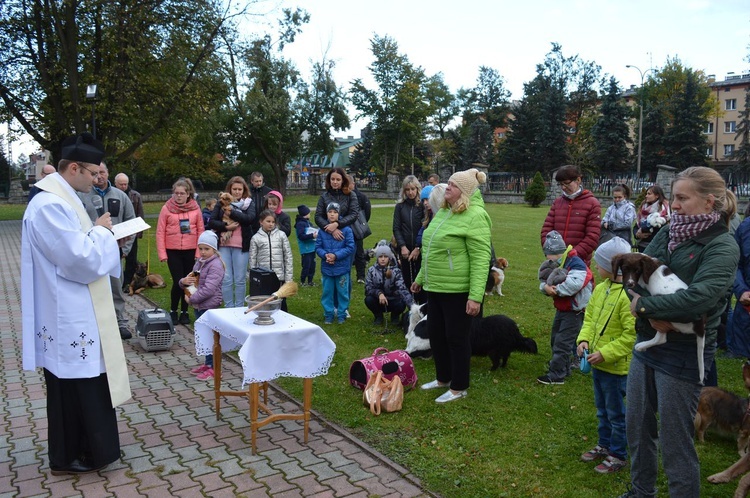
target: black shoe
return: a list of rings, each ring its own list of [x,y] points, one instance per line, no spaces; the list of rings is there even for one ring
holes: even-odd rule
[[[171,311],[170,313],[170,317],[173,324],[175,327],[178,323],[178,313],[175,311]]]
[[[179,324],[186,325],[191,323],[191,321],[187,312],[183,311],[180,315],[178,320]]]
[[[391,313],[391,324],[399,324],[400,322],[400,314]]]
[[[91,473],[99,471],[107,465],[104,465],[97,468],[84,463],[77,459],[74,459],[69,465],[62,467],[56,467],[50,466],[51,474],[57,476],[61,475],[74,474],[74,475]]]
[[[121,339],[125,340],[130,339],[132,338],[132,334],[127,327],[123,326],[122,325],[119,329]]]
[[[544,375],[537,378],[537,382],[541,384],[550,385],[562,385],[564,384],[564,380],[554,380],[549,377],[549,375]]]
[[[376,315],[373,321],[373,324],[376,325],[382,325],[384,321],[384,318],[382,314],[378,314],[380,315]]]

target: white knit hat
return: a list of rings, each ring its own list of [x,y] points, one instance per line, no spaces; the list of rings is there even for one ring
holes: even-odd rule
[[[480,184],[486,183],[486,174],[477,170],[475,167],[467,170],[455,173],[449,178],[449,182],[453,182],[466,196],[471,196]]]
[[[612,259],[617,255],[631,252],[631,247],[629,243],[619,236],[616,236],[599,246],[596,250],[594,255],[594,259],[599,267],[607,272],[612,273]]]
[[[206,245],[212,248],[217,251],[218,249],[218,237],[214,231],[210,230],[205,230],[199,237],[198,241],[198,245]]]

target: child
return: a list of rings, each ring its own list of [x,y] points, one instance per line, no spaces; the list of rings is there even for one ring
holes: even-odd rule
[[[282,211],[283,207],[283,197],[280,192],[273,190],[268,193],[266,197],[264,208],[273,211],[276,217],[276,226],[288,237],[290,236],[292,227],[291,222],[291,217]]]
[[[276,216],[273,211],[266,209],[259,214],[260,230],[251,238],[249,262],[250,268],[262,267],[273,271],[282,285],[286,282],[293,280],[293,256],[288,238],[283,232],[276,227]],[[287,311],[286,299],[282,299],[281,310]]]
[[[218,202],[216,198],[210,198],[206,200],[205,208],[203,208],[202,213],[204,223],[204,227],[208,227],[208,225],[211,219],[212,212],[217,202]]]
[[[224,277],[225,266],[218,252],[218,236],[212,230],[206,230],[199,236],[198,243],[199,258],[196,262],[191,273],[179,280],[179,286],[184,289],[194,285],[197,290],[184,299],[195,308],[195,318],[198,319],[206,310],[219,308],[222,303],[221,285]],[[203,380],[212,379],[214,375],[213,366],[213,356],[209,354],[205,358],[204,365],[193,368],[190,373],[196,374],[198,379]]]
[[[318,231],[310,222],[310,208],[304,204],[297,207],[298,214],[295,221],[295,230],[301,255],[301,273],[300,282],[302,286],[314,286],[313,279],[315,272],[315,241],[317,237]]]
[[[600,473],[617,472],[626,465],[627,453],[625,403],[626,386],[631,354],[636,338],[634,317],[630,311],[630,300],[621,282],[621,275],[612,275],[611,261],[616,255],[630,252],[631,246],[618,236],[601,245],[596,251],[594,256],[599,274],[604,280],[596,286],[586,311],[583,325],[577,339],[577,354],[582,357],[588,349],[586,358],[593,368],[594,396],[598,420],[598,445],[580,456],[582,461],[589,462],[604,459],[594,470]]]
[[[540,281],[540,291],[552,297],[556,311],[552,326],[551,337],[552,358],[549,365],[547,374],[538,377],[537,382],[544,384],[564,384],[564,380],[570,373],[570,361],[575,342],[582,325],[585,309],[593,289],[593,277],[590,270],[572,247],[566,245],[558,231],[553,230],[547,234],[543,249],[548,261],[556,262],[559,267],[567,272],[563,281],[556,285],[551,285],[545,280]],[[548,266],[545,260],[541,268]]]
[[[348,312],[350,293],[350,283],[351,261],[356,248],[353,233],[349,226],[340,229],[344,236],[344,240],[337,240],[330,234],[323,230],[319,231],[315,246],[317,255],[321,258],[322,290],[321,304],[324,310],[324,318],[325,324],[333,324],[334,312],[334,302],[337,303],[337,314],[339,323],[344,323]],[[327,219],[329,223],[338,222],[340,207],[338,203],[332,202],[327,205]]]
[[[382,245],[375,248],[376,263],[368,269],[365,281],[365,304],[374,315],[374,325],[383,324],[383,313],[390,311],[392,323],[398,323],[401,313],[414,302],[413,296],[405,286],[401,272],[397,266],[395,258],[387,245]]]
[[[629,200],[630,192],[630,188],[623,184],[619,184],[613,188],[613,204],[608,207],[602,221],[602,227],[616,236],[620,237],[631,244],[631,230],[636,217],[635,206]]]

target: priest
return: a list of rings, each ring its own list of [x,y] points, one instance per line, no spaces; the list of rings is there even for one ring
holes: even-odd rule
[[[119,438],[115,408],[131,397],[127,370],[110,288],[110,276],[119,277],[121,270],[119,248],[111,229],[110,213],[105,213],[92,222],[75,192],[89,193],[104,155],[104,146],[87,132],[64,140],[58,170],[36,184],[41,191],[30,202],[23,217],[22,236],[22,269],[23,365],[25,370],[43,369],[47,393],[48,447],[50,470],[53,475],[94,473],[120,458]]]

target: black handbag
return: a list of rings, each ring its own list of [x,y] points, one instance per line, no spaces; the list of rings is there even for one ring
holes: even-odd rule
[[[363,240],[373,233],[372,232],[363,210],[360,210],[357,218],[351,226],[355,240]]]

